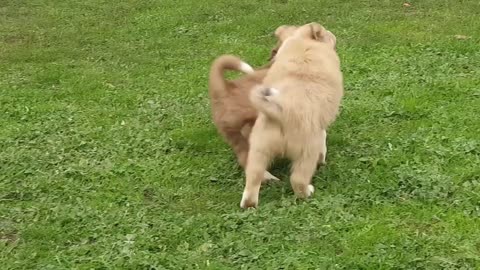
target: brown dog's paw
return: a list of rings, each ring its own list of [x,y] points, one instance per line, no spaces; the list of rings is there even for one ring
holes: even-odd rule
[[[307,193],[307,198],[312,196],[313,195],[315,190],[314,186],[310,184],[309,186],[308,184]]]
[[[270,173],[271,172],[265,171],[264,173],[264,177],[262,182],[264,183],[272,181],[276,181],[275,182],[280,180],[280,179]]]

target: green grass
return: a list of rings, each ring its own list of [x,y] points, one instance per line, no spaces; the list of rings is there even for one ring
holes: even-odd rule
[[[126,1],[2,0],[0,4],[0,259],[3,269],[442,269],[480,269],[480,118],[480,3],[476,0],[417,0],[407,9],[401,1],[312,1],[214,1],[130,0]],[[308,201],[295,200],[288,181],[288,163],[278,162],[272,171],[285,181],[262,187],[260,209],[243,211],[238,208],[245,176],[237,166],[231,149],[219,138],[211,121],[207,88],[208,65],[218,54],[233,53],[256,65],[264,65],[275,42],[271,32],[280,24],[300,24],[318,20],[337,35],[346,89],[341,115],[329,132],[327,165],[315,174],[316,194]],[[454,35],[467,35],[467,40],[457,40]]]

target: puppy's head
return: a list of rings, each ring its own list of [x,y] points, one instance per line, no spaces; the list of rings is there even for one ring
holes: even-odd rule
[[[283,25],[279,27],[275,30],[275,35],[277,39],[277,43],[275,47],[271,51],[271,53],[269,61],[273,61],[279,49],[282,45],[288,38],[296,36],[301,38],[314,40],[325,43],[330,44],[332,48],[336,50],[336,37],[331,31],[327,30],[321,25],[315,22],[310,23],[302,26],[287,25]]]
[[[325,36],[326,29],[321,25],[317,23],[313,22],[299,27],[292,35],[301,38],[305,39],[309,39],[319,41],[323,41],[323,37]]]

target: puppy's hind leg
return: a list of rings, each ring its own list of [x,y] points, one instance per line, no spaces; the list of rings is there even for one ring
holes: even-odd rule
[[[271,160],[271,156],[267,155],[264,151],[258,151],[258,149],[251,149],[249,153],[246,171],[246,184],[240,205],[243,209],[244,208],[258,207],[259,193],[260,189],[263,178],[264,180],[266,170]]]
[[[314,192],[314,188],[311,184],[312,177],[316,169],[318,158],[318,152],[314,155],[305,155],[294,161],[292,168],[292,172],[290,180],[293,189],[296,196],[300,198],[306,198],[311,196]]]
[[[247,124],[243,126],[241,130],[241,133],[245,140],[248,140],[252,129],[252,125],[248,124]],[[261,182],[278,181],[280,179],[270,173],[269,171],[265,171],[264,174],[263,181]],[[242,158],[239,157],[239,162],[244,169],[246,168],[247,156],[246,154],[242,153]],[[248,141],[247,142],[247,149],[248,147]],[[237,153],[237,157],[239,156]]]
[[[326,130],[322,130],[321,135],[319,139],[320,143],[320,153],[318,161],[319,166],[320,165],[326,165],[327,144],[326,140],[327,134]]]

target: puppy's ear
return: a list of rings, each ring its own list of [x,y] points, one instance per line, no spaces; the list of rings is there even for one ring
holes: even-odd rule
[[[327,30],[326,31],[326,36],[325,34],[326,42],[330,44],[331,44],[331,45],[336,51],[336,36],[331,32]]]
[[[275,57],[281,45],[281,41],[278,41],[276,47],[271,50],[271,52],[270,56],[269,61],[272,61]]]
[[[323,26],[317,23],[314,22],[309,24],[310,28],[311,37],[312,39],[321,41],[324,38],[326,30]]]
[[[278,51],[279,50],[275,48],[271,50],[271,53],[269,58],[268,61],[272,61],[276,55]]]

